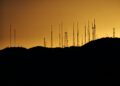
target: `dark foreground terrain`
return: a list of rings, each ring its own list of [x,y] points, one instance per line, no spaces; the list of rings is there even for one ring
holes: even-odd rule
[[[56,48],[50,49],[52,48],[36,47],[28,49],[22,48],[8,48],[1,50],[0,51],[0,82],[9,85],[16,86],[21,85],[19,86],[30,85],[36,86],[38,84],[78,84],[82,86],[86,85],[88,86],[92,85],[97,86],[101,86],[106,85],[104,86],[116,85],[120,85],[120,39],[118,38],[102,38],[104,39],[99,39],[95,41],[93,41],[81,47],[73,47],[61,49],[62,48]]]

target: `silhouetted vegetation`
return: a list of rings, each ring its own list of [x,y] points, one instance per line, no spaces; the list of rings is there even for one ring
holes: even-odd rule
[[[6,80],[10,82],[13,81],[16,85],[19,84],[23,85],[24,84],[30,84],[34,86],[36,84],[64,84],[66,83],[71,84],[71,83],[75,84],[94,85],[100,85],[102,86],[103,84],[108,85],[115,84],[119,84],[120,78],[120,69],[119,71],[120,65],[120,59],[119,61],[120,53],[120,39],[118,38],[102,38],[104,39],[99,39],[91,42],[81,47],[58,48],[54,48],[34,47],[29,49],[21,48],[8,48],[1,50],[0,51],[0,65],[1,67],[0,72],[1,70],[0,79],[2,80]]]

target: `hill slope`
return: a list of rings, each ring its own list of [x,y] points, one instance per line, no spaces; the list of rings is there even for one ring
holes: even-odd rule
[[[75,83],[93,85],[103,85],[104,82],[107,85],[115,84],[119,84],[120,70],[119,72],[120,62],[119,58],[120,56],[119,52],[120,48],[120,39],[118,38],[112,39],[114,38],[102,38],[104,39],[99,39],[91,42],[81,47],[77,47],[63,48],[65,49],[59,48],[53,48],[36,47],[28,49],[22,48],[7,48],[0,51],[0,57],[1,75],[0,79],[3,80],[9,80],[7,81],[14,80],[18,80],[18,81],[22,80],[21,84],[28,83],[26,84],[44,83],[48,83],[48,84],[52,83],[60,84],[71,83]]]

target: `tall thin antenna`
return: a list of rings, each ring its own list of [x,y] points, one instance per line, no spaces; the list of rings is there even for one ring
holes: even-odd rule
[[[44,37],[43,41],[44,39],[44,47],[46,47],[46,38]]]
[[[92,24],[92,39],[95,40],[95,34],[94,36],[95,32],[95,31],[93,23]]]
[[[14,46],[16,46],[16,29],[14,29]]]
[[[73,24],[73,46],[75,46],[75,35],[74,26],[74,22]]]
[[[51,24],[51,49],[53,46],[53,28]]]
[[[113,28],[113,38],[115,38],[115,28]]]
[[[61,43],[63,49],[63,23],[61,21]]]
[[[59,25],[59,47],[61,47],[61,35],[60,24]]]
[[[90,42],[90,31],[89,20],[88,23],[88,42]]]
[[[94,31],[95,29],[94,34],[94,39],[96,39],[96,22],[94,18]]]
[[[85,26],[85,44],[86,42],[86,24]]]
[[[83,37],[82,35],[81,45],[82,47],[84,43],[83,42]]]
[[[64,47],[68,47],[68,35],[66,31],[65,33],[64,43]]]
[[[97,39],[96,38],[96,29],[95,18],[94,20],[94,24],[92,24],[92,30],[93,40]]]
[[[10,48],[11,46],[11,23],[10,25]]]
[[[79,23],[77,21],[77,46],[79,46]]]

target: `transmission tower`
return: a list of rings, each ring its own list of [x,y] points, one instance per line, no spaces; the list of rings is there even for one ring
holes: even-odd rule
[[[61,32],[60,23],[59,26],[59,47],[61,47]]]
[[[85,26],[85,44],[86,42],[86,24]]]
[[[66,31],[65,33],[64,43],[64,47],[68,47],[68,35]]]
[[[14,46],[16,46],[16,29],[14,29]]]
[[[115,28],[113,28],[113,38],[115,38]]]
[[[83,35],[81,38],[81,45],[82,47],[84,43],[83,42]]]
[[[44,47],[46,47],[46,38],[44,36],[43,42],[44,40],[43,44],[44,42]]]
[[[61,21],[61,43],[62,49],[64,47],[63,44],[63,23]]]
[[[79,46],[79,23],[77,21],[77,46]]]
[[[74,22],[73,24],[73,46],[75,46],[75,35],[74,26]]]
[[[88,23],[88,42],[90,42],[90,31],[89,20]]]
[[[12,38],[11,34],[12,28],[11,27],[11,23],[10,26],[10,48],[11,46],[11,36]]]
[[[53,28],[51,24],[51,49],[53,46]]]
[[[97,39],[96,38],[96,29],[95,18],[94,20],[94,24],[92,24],[92,32],[93,40]]]

